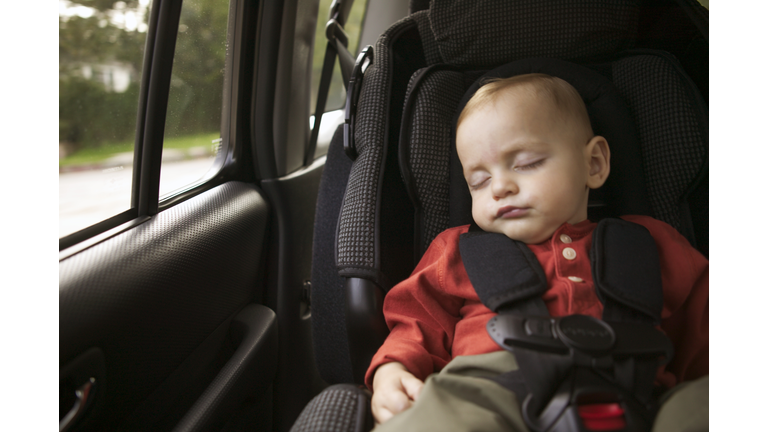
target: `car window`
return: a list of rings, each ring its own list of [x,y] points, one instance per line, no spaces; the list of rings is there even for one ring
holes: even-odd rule
[[[136,123],[143,55],[151,0],[100,2],[59,0],[59,238],[67,235],[125,211],[131,209],[131,186]]]
[[[60,0],[59,7],[59,238],[64,237],[131,209],[137,117],[143,58],[151,6],[150,0],[134,0],[111,2],[96,2],[85,0]],[[164,136],[160,183],[161,199],[210,177],[216,156],[224,151],[221,138],[222,107],[229,7],[228,0],[185,0],[182,5],[175,49]]]
[[[160,199],[178,190],[193,185],[204,178],[211,169],[218,153],[223,151],[221,136],[221,115],[227,41],[227,25],[229,5],[228,0],[183,0],[173,65],[164,137],[160,184]]]
[[[337,126],[344,122],[344,114],[342,110],[346,100],[346,91],[337,57],[335,64],[317,140],[314,158],[320,157],[326,154],[330,143]],[[327,39],[325,35],[325,27],[329,18],[329,9],[333,0],[320,0],[314,45],[312,69],[310,117],[310,128],[314,128],[314,115],[327,44]],[[368,0],[355,0],[345,25],[345,31],[348,36],[348,49],[355,59],[360,48],[359,43],[366,11],[369,4]]]
[[[314,113],[327,43],[327,39],[325,35],[325,27],[329,18],[329,9],[333,0],[321,0],[320,2],[315,37],[315,43],[313,57],[311,106],[310,104],[311,113]],[[360,48],[358,47],[362,24],[368,0],[355,0],[344,28],[348,36],[348,49],[355,58]],[[342,108],[345,102],[346,94],[338,61],[337,58],[325,108],[326,112]]]

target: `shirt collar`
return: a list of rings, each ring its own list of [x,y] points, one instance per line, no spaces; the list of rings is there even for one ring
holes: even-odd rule
[[[557,237],[561,234],[567,234],[573,239],[583,238],[584,236],[588,235],[593,231],[597,224],[587,219],[575,224],[565,223],[558,228],[553,235],[553,237]]]

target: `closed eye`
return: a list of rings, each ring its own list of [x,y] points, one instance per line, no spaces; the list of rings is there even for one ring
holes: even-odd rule
[[[534,162],[526,165],[513,167],[515,171],[522,171],[531,170],[543,165],[545,159],[541,159],[539,160]]]
[[[474,183],[470,184],[469,185],[470,192],[481,188],[490,181],[490,177],[486,177]]]

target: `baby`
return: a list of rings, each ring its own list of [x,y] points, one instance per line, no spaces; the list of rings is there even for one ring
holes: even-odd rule
[[[529,74],[491,81],[480,88],[467,104],[457,122],[456,147],[472,199],[472,215],[476,224],[486,232],[502,233],[512,239],[523,242],[534,252],[546,275],[548,287],[543,299],[552,317],[580,314],[601,318],[603,307],[595,292],[589,256],[595,224],[587,219],[588,190],[602,187],[610,172],[610,149],[605,138],[594,135],[583,100],[572,86],[560,79],[541,74]],[[468,226],[448,229],[435,238],[411,277],[394,287],[384,301],[384,313],[391,333],[373,359],[365,383],[373,390],[372,409],[380,430],[526,430],[515,394],[486,378],[518,368],[513,354],[500,348],[486,332],[486,322],[496,314],[481,303],[467,276],[459,251],[459,236],[468,231]],[[654,238],[659,253],[664,299],[661,328],[675,345],[675,359],[657,374],[656,383],[669,389],[681,382],[700,378],[706,389],[708,369],[708,262],[671,226],[646,216],[623,216],[625,220],[644,226]]]

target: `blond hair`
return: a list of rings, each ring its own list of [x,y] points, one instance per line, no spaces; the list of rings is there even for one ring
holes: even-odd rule
[[[505,78],[492,78],[487,80],[476,92],[468,102],[460,114],[456,126],[457,131],[462,121],[470,114],[489,104],[498,100],[500,96],[513,89],[519,90],[523,95],[533,99],[546,98],[564,117],[575,121],[577,125],[584,128],[589,133],[590,137],[594,136],[585,103],[576,89],[563,79],[540,73],[532,73]]]

